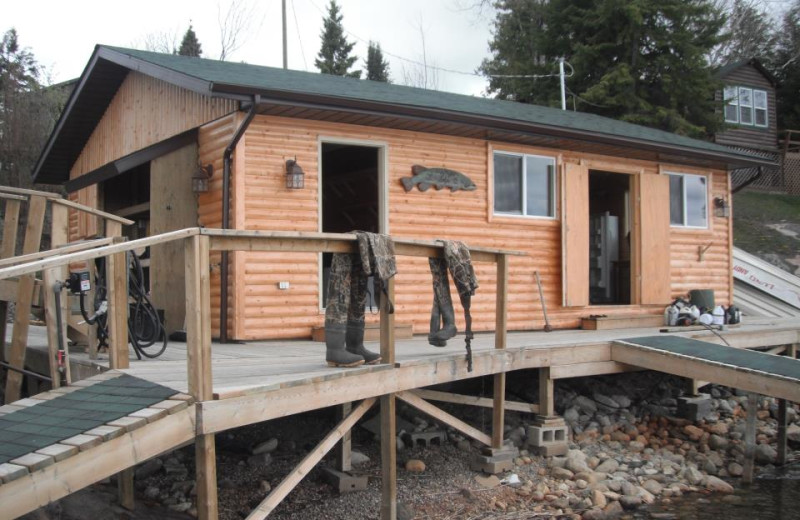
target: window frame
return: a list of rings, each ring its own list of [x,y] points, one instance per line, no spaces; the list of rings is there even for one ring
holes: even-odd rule
[[[739,113],[738,92],[739,86],[723,86],[723,98],[725,105],[723,111],[725,123],[739,124]],[[727,113],[728,106],[735,107],[734,113],[735,115],[735,119],[729,119]],[[728,94],[732,91],[733,96],[728,98]]]
[[[769,128],[769,116],[768,111],[769,101],[768,94],[766,90],[757,89],[753,89],[752,99],[753,101],[753,122],[754,126],[761,128]],[[758,107],[756,101],[756,93],[763,94],[764,105],[763,108]],[[756,112],[763,110],[764,114],[764,124],[758,124],[757,119]]]
[[[740,86],[738,90],[739,94],[738,96],[739,116],[739,120],[741,125],[750,126],[754,126],[755,116],[754,118],[753,95],[753,89],[749,87],[742,87]],[[750,122],[744,122],[742,115],[742,109],[750,109]],[[745,92],[749,92],[749,104],[743,103],[744,98],[743,93]]]
[[[664,174],[677,177],[700,177],[706,179],[703,185],[705,189],[705,199],[706,203],[705,220],[705,225],[701,226],[687,225],[687,210],[686,185],[683,181],[681,184],[682,210],[682,224],[676,224],[672,223],[670,214],[670,228],[697,230],[709,230],[711,226],[709,196],[710,198],[710,178],[708,175],[670,171],[665,171]],[[671,189],[669,195],[671,202]]]
[[[520,152],[516,152],[500,150],[491,150],[492,175],[493,191],[491,199],[493,217],[534,219],[543,220],[556,220],[558,215],[557,182],[557,176],[556,174],[558,161],[556,157],[552,156]],[[502,212],[497,212],[495,199],[496,193],[494,186],[496,176],[494,167],[496,155],[502,155],[521,158],[522,170],[520,171],[522,188],[522,201],[521,214]],[[528,196],[527,189],[527,157],[546,159],[552,161],[552,169],[550,172],[550,186],[549,195],[551,203],[551,215],[530,215],[526,213]]]

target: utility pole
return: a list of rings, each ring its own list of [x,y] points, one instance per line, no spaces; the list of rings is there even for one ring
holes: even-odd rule
[[[566,101],[565,82],[564,59],[562,56],[559,60],[560,79],[561,95],[561,102],[562,110],[566,110]]]
[[[286,9],[286,0],[282,0],[282,27],[283,49],[283,69],[288,69],[287,40],[287,32]],[[563,64],[562,66],[562,79],[563,77]]]

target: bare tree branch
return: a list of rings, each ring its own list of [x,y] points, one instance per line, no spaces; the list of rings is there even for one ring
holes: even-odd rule
[[[249,37],[254,20],[258,18],[257,13],[256,4],[249,4],[247,0],[232,0],[224,13],[220,3],[217,4],[218,20],[220,35],[220,54],[219,59],[224,61],[244,44]]]

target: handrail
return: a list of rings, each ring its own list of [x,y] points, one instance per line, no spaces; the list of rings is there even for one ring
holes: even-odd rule
[[[127,241],[90,250],[72,253],[0,269],[0,280],[31,273],[50,268],[65,265],[74,262],[93,259],[157,244],[161,244],[183,239],[198,234],[198,228],[189,228],[175,231],[131,241]]]
[[[131,220],[87,206],[65,199],[60,198],[58,199],[53,199],[52,202],[89,214],[93,215],[125,225],[133,225],[135,222]]]
[[[0,199],[9,200],[22,201],[26,201],[27,197],[20,195],[5,193],[0,192]]]
[[[44,197],[50,199],[61,199],[62,197],[59,193],[49,192],[44,191],[27,189],[0,185],[0,192],[9,193],[24,196],[39,196]]]
[[[0,259],[0,268],[40,260],[54,256],[78,252],[98,247],[109,245],[113,243],[113,238],[100,238],[71,244],[40,252]]]
[[[4,268],[0,268],[0,280],[22,275],[83,260],[88,260],[158,244],[168,243],[196,235],[208,235],[212,240],[210,250],[290,251],[297,252],[352,252],[352,244],[356,239],[355,234],[288,232],[272,232],[229,230],[198,228],[187,228],[153,236],[83,251],[66,254]],[[397,255],[427,257],[441,255],[442,244],[433,241],[394,239],[395,247]],[[524,256],[524,253],[488,248],[470,248],[471,259],[481,262],[496,262],[498,256]]]

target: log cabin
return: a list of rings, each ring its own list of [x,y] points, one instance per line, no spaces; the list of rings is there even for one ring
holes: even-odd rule
[[[405,238],[461,240],[471,245],[526,252],[510,261],[508,329],[529,330],[544,327],[543,302],[554,328],[572,328],[588,315],[629,316],[660,315],[670,300],[692,289],[713,289],[718,303],[732,303],[732,243],[730,170],[770,163],[741,150],[593,115],[550,108],[326,75],[97,45],[33,172],[36,183],[62,184],[73,200],[137,221],[125,231],[132,238],[193,226],[270,231],[321,232],[374,231]],[[325,280],[331,258],[315,253],[236,252],[212,258],[212,331],[224,340],[306,338],[324,322]],[[155,305],[165,310],[168,330],[182,329],[184,317],[182,250],[165,245],[149,251],[149,280]],[[396,279],[396,320],[421,334],[428,331],[432,293],[427,261],[402,257]],[[474,183],[474,190],[405,189],[401,179],[411,177],[414,165],[458,171]],[[480,287],[471,305],[476,332],[494,328],[495,266],[475,264]],[[71,239],[97,234],[93,223],[76,214],[70,220]],[[537,293],[535,272],[541,277],[543,299]]]

